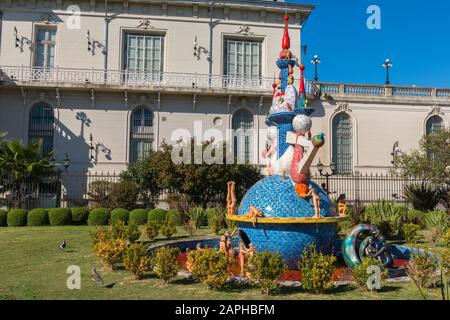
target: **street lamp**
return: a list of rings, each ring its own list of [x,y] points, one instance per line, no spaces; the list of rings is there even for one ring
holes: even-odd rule
[[[326,192],[329,193],[329,177],[335,174],[336,170],[336,164],[333,162],[330,163],[330,166],[331,172],[327,172],[325,173],[323,172],[324,168],[324,165],[322,164],[320,158],[319,161],[317,165],[317,168],[319,172],[320,176],[324,176],[326,179]]]
[[[315,65],[315,76],[314,81],[317,82],[318,82],[319,78],[318,77],[318,64],[322,63],[321,62],[320,59],[318,55],[314,55],[313,60],[310,62]]]
[[[389,75],[389,69],[393,67],[393,63],[392,65],[390,59],[386,59],[385,63],[381,66],[385,68],[386,68],[386,85],[389,85],[390,84]]]
[[[70,161],[71,161],[68,156],[68,153],[66,153],[65,157],[61,162],[57,162],[53,156],[49,159],[49,163],[50,167],[64,166],[65,171],[67,172],[67,170],[70,165]]]

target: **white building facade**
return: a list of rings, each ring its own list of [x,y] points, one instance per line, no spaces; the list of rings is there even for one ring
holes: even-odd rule
[[[292,53],[301,60],[303,26],[315,7],[309,5],[259,0],[236,1],[218,0],[211,3],[205,0],[186,1],[114,0],[105,1],[25,0],[20,1],[0,0],[0,132],[8,132],[8,137],[26,142],[42,141],[44,151],[55,150],[56,160],[61,161],[67,154],[72,161],[68,172],[99,171],[120,172],[135,160],[142,158],[149,149],[157,150],[162,142],[175,143],[183,130],[203,139],[226,138],[232,128],[231,142],[244,161],[257,164],[265,164],[261,152],[266,142],[266,117],[272,101],[272,84],[279,74],[275,62],[280,50],[284,24],[283,17],[288,14]],[[425,134],[449,126],[450,112],[450,89],[396,87],[327,83],[313,84],[306,82],[310,106],[315,109],[313,133],[325,132],[326,143],[317,156],[324,164],[336,163],[338,173],[349,174],[354,172],[383,173],[391,167],[392,147],[397,140],[402,151],[417,148],[419,139]],[[322,95],[313,95],[318,87]],[[297,82],[300,73],[294,73]]]

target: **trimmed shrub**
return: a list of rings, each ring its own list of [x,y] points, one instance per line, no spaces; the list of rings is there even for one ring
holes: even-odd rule
[[[7,225],[7,214],[8,214],[6,210],[4,210],[0,209],[0,227],[6,227]]]
[[[125,224],[127,224],[129,217],[129,212],[127,209],[121,208],[117,208],[111,211],[111,224],[115,224],[120,221],[124,223]]]
[[[420,229],[420,226],[415,224],[409,223],[402,226],[402,233],[403,237],[407,243],[415,243],[416,241],[417,233]]]
[[[165,210],[160,208],[156,208],[151,210],[148,212],[148,222],[153,221],[161,224],[165,222],[168,212]]]
[[[154,221],[150,221],[148,224],[144,225],[143,232],[147,237],[150,241],[154,240],[158,235],[160,228],[160,224]]]
[[[12,209],[8,212],[7,217],[7,223],[8,227],[18,227],[25,226],[27,222],[27,211],[23,209]]]
[[[246,270],[249,274],[251,278],[257,280],[262,290],[262,294],[268,295],[279,286],[276,280],[286,271],[286,266],[284,265],[282,257],[279,252],[275,253],[267,252],[257,252],[250,257],[246,266]]]
[[[87,208],[83,207],[80,207],[76,208],[71,208],[72,219],[72,223],[76,225],[86,225],[89,215],[89,211]]]
[[[53,226],[57,226],[70,225],[72,221],[71,210],[66,208],[53,208],[55,209],[50,209],[48,213],[49,217],[50,225]]]
[[[147,211],[144,209],[134,209],[136,210],[132,210],[129,214],[129,223],[132,224],[139,225],[143,225],[147,223]]]
[[[181,226],[183,225],[182,220],[180,214],[179,214],[177,209],[172,209],[167,212],[167,215],[172,221],[176,226]]]
[[[118,263],[122,262],[125,251],[127,248],[127,243],[125,239],[112,239],[106,242],[100,241],[95,244],[94,250],[97,256],[99,256],[105,264],[107,264],[112,269],[114,269],[114,265]]]
[[[207,285],[208,289],[219,289],[223,287],[227,281],[229,261],[227,257],[221,252],[211,249],[203,249],[201,250],[193,250],[189,252],[187,263],[192,274],[201,282]]]
[[[49,216],[47,210],[40,208],[36,208],[31,210],[30,210],[27,217],[27,225],[30,226],[48,226],[50,222],[49,221]]]
[[[92,210],[91,211],[88,218],[88,225],[92,226],[107,225],[109,224],[110,217],[110,213],[109,209],[105,208],[96,208]]]
[[[176,276],[181,268],[181,266],[178,260],[180,252],[179,248],[162,247],[157,249],[153,258],[152,257],[152,262],[154,266],[154,270],[158,277],[162,279],[167,286],[170,279]]]
[[[161,226],[160,230],[162,235],[163,235],[168,239],[169,239],[173,236],[172,235],[176,234],[177,230],[173,222],[167,216],[164,223]]]
[[[305,289],[314,293],[322,293],[331,287],[332,283],[332,276],[336,259],[336,257],[332,255],[326,255],[316,250],[316,246],[314,244],[304,249],[303,254],[298,264],[299,269],[301,270],[302,278],[302,285]]]
[[[359,287],[368,290],[370,290],[367,284],[368,279],[372,274],[367,272],[370,266],[378,266],[381,271],[381,281],[387,279],[388,275],[388,271],[384,267],[382,263],[376,259],[372,257],[365,258],[364,256],[361,264],[357,265],[352,272],[353,279]]]
[[[112,207],[126,208],[127,210],[131,210],[137,208],[136,203],[138,199],[139,193],[140,191],[138,186],[135,182],[128,180],[123,180],[112,185],[109,195],[110,203]]]
[[[133,273],[136,279],[138,280],[142,279],[142,275],[151,268],[151,258],[148,256],[147,247],[146,245],[139,243],[133,243],[126,249],[124,255],[123,262],[125,269]]]

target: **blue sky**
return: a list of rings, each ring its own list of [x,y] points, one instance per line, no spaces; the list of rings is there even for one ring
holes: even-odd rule
[[[305,62],[308,79],[313,78],[313,66],[310,62],[314,54],[318,54],[322,60],[319,66],[319,77],[321,81],[373,84],[385,84],[385,69],[381,66],[386,58],[390,58],[394,67],[391,73],[391,85],[442,87],[450,87],[450,19],[447,15],[450,11],[450,0],[430,0],[426,1],[410,0],[290,0],[287,1],[313,4],[317,6],[307,23],[303,32],[303,44],[308,44],[308,52]],[[365,24],[369,16],[366,12],[369,5],[378,5],[381,9],[381,30],[369,30]]]

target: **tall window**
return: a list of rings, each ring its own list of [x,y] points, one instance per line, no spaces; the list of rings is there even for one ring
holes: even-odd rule
[[[352,155],[353,157],[352,138],[353,133],[352,122],[350,116],[346,113],[342,113],[337,114],[333,119],[332,126],[333,137],[332,146],[332,160],[336,165],[336,174],[352,174]]]
[[[35,51],[34,58],[34,66],[46,69],[55,67],[56,36],[56,29],[52,28],[38,28],[36,35]]]
[[[433,134],[445,129],[444,121],[443,120],[440,116],[436,115],[434,115],[427,120],[426,125],[426,134],[429,135]]]
[[[39,142],[41,145],[41,156],[45,156],[51,151],[53,150],[54,124],[54,115],[52,107],[45,103],[38,103],[33,106],[30,111],[29,118],[29,124],[28,139],[29,143],[34,143]]]
[[[240,110],[234,113],[232,121],[232,127],[234,134],[234,154],[237,159],[238,163],[251,163],[253,160],[253,139],[254,135],[253,128],[253,115],[248,111],[244,110]]]
[[[152,147],[154,137],[153,132],[153,115],[151,110],[141,107],[136,109],[132,112],[131,119],[131,126],[130,161],[131,163],[140,160],[144,159],[149,153]]]
[[[128,73],[128,78],[131,80],[159,80],[163,71],[164,39],[164,35],[134,34],[126,34],[126,40],[125,47],[126,57],[124,66]]]
[[[224,67],[225,73],[228,77],[230,84],[243,85],[250,81],[253,85],[258,82],[262,72],[261,69],[261,60],[262,42],[257,40],[247,40],[225,39],[225,65]]]

